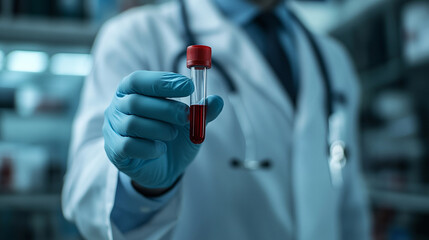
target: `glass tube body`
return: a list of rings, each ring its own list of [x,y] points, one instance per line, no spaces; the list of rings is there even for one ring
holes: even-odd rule
[[[190,140],[195,144],[200,144],[204,141],[205,137],[206,118],[207,108],[206,102],[207,90],[207,68],[200,66],[193,66],[190,68],[191,74],[191,78],[193,82],[195,90],[190,96]]]

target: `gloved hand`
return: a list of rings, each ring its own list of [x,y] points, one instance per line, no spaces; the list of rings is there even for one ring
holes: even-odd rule
[[[103,127],[103,132],[105,143],[105,150],[110,161],[121,171],[126,174],[139,185],[146,188],[169,188],[185,170],[195,157],[201,145],[192,144],[189,138],[189,123],[188,118],[189,108],[186,104],[166,98],[185,97],[191,94],[195,90],[191,79],[179,74],[165,72],[137,71],[122,80],[110,105],[105,112],[105,119]],[[207,117],[207,122],[214,120],[220,113],[223,107],[223,100],[218,96],[210,96],[206,99],[208,104]]]

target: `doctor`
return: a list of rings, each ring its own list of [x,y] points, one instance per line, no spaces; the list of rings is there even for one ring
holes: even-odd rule
[[[94,47],[94,67],[84,86],[80,106],[74,126],[69,163],[63,190],[63,210],[66,218],[75,222],[82,235],[88,239],[232,239],[369,240],[369,221],[366,198],[359,168],[359,151],[357,147],[357,117],[359,92],[356,77],[344,50],[331,39],[321,36],[310,38],[305,29],[287,10],[287,3],[275,0],[185,0],[183,5],[176,1],[133,9],[111,20],[103,27]],[[184,57],[179,57],[179,65],[175,67],[175,59],[188,45],[189,34],[200,44],[211,46],[218,65],[209,70],[208,91],[213,95],[208,97],[208,124],[205,142],[198,146],[189,141],[188,106],[181,102],[195,89],[189,78]],[[347,164],[337,169],[331,164],[327,142],[332,142],[332,135],[347,146]],[[343,94],[343,100],[331,105],[331,92]],[[185,28],[182,7],[185,7],[189,28]],[[332,114],[327,114],[327,105],[335,109]],[[335,176],[341,176],[339,183],[333,185]],[[323,79],[329,73],[329,85]],[[320,68],[319,59],[328,69]],[[328,115],[336,119],[328,122]],[[318,47],[316,53],[313,40]]]

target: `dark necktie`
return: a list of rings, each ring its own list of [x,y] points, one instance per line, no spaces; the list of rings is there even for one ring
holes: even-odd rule
[[[250,23],[243,27],[245,30],[264,56],[274,71],[291,100],[293,106],[296,106],[297,87],[294,81],[290,62],[281,43],[279,32],[283,29],[285,29],[280,21],[271,10],[270,12],[264,12],[259,15]]]

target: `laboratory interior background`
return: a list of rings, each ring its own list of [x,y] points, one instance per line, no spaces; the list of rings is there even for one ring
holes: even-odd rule
[[[79,101],[80,90],[91,67],[91,47],[98,30],[105,20],[129,8],[160,1],[118,0],[1,0],[0,9],[0,239],[82,239],[74,225],[66,221],[62,215],[60,194],[66,166],[72,123]],[[372,222],[372,235],[375,240],[429,239],[429,107],[429,0],[308,0],[294,2],[297,12],[314,31],[330,35],[342,43],[349,52],[359,76],[362,89],[360,122],[362,167],[370,198]]]

